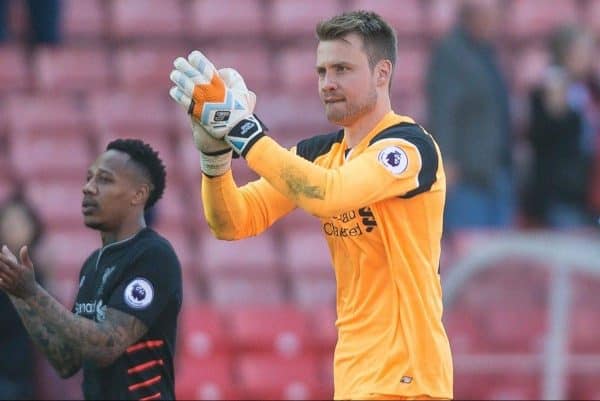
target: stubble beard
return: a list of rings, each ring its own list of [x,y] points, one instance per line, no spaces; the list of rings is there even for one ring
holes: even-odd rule
[[[331,123],[342,126],[346,126],[351,124],[370,112],[375,109],[377,101],[377,93],[374,87],[364,97],[359,99],[365,99],[361,102],[348,102],[347,98],[344,105],[346,106],[343,110],[333,108],[326,111],[327,118]]]

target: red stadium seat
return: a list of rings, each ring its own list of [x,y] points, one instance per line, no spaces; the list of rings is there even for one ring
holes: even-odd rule
[[[67,41],[72,41],[82,39],[86,39],[101,40],[107,37],[105,2],[101,0],[63,0],[62,28]]]
[[[95,127],[101,130],[116,131],[118,136],[125,134],[128,130],[132,131],[169,132],[173,123],[169,111],[169,99],[157,97],[154,93],[134,93],[122,91],[111,93],[102,92],[93,94],[90,100],[91,113]]]
[[[95,94],[91,97],[90,106],[93,126],[96,132],[98,151],[104,150],[109,141],[118,138],[138,138],[149,144],[158,152],[166,167],[169,180],[178,180],[177,167],[178,163],[174,156],[172,132],[172,116],[169,112],[168,103],[168,98],[157,97],[155,93],[136,93],[119,92],[111,94],[101,93]]]
[[[30,86],[30,79],[31,71],[23,48],[17,46],[5,45],[0,45],[0,94],[11,91],[28,89]]]
[[[15,131],[11,143],[10,161],[18,176],[24,179],[69,179],[78,180],[78,184],[83,185],[87,168],[93,163],[95,156],[90,151],[90,146],[86,137],[80,134],[71,132],[54,133],[49,131],[42,133],[34,131],[19,132]]]
[[[8,129],[9,161],[16,174],[23,179],[67,179],[76,180],[79,185],[83,185],[86,170],[95,158],[89,142],[89,126],[86,115],[85,108],[72,97],[39,95],[40,96],[14,96],[9,99],[6,106],[6,124]],[[76,194],[81,194],[79,189]]]
[[[333,366],[334,357],[333,356],[333,349],[324,353],[318,355],[318,367],[319,381],[318,394],[317,392],[318,399],[333,399],[334,389]]]
[[[427,22],[424,18],[423,13],[424,2],[417,0],[404,0],[400,3],[394,0],[354,0],[351,4],[353,9],[371,10],[384,17],[397,32],[400,37],[403,35],[417,35],[422,33],[424,28],[427,26]]]
[[[562,25],[569,23],[576,23],[578,19],[577,3],[573,0],[556,0],[552,2],[552,7],[547,7],[548,3],[543,0],[534,0],[522,1],[514,0],[509,3],[506,12],[504,28],[507,34],[517,38],[532,37],[543,37],[556,27]]]
[[[183,37],[184,29],[184,22],[182,5],[182,1],[178,0],[129,0],[127,1],[115,1],[110,3],[111,27],[111,31],[114,36],[115,40],[125,40],[149,38],[162,39],[175,39]]]
[[[336,286],[334,272],[330,267],[330,270],[325,272],[294,272],[289,277],[290,281],[291,295],[293,302],[302,307],[309,309],[315,306],[322,305],[328,305],[335,303],[336,291]]]
[[[263,4],[258,0],[229,0],[224,8],[221,0],[193,0],[190,4],[190,11],[188,15],[189,20],[186,26],[190,26],[193,34],[201,38],[214,37],[220,39],[229,36],[238,36],[246,38],[250,36],[260,36],[264,31],[265,27],[263,13]]]
[[[261,93],[257,101],[256,111],[259,116],[263,115],[268,116],[265,121],[273,135],[278,138],[286,136],[286,133],[302,132],[302,137],[307,138],[318,134],[322,134],[336,131],[339,129],[328,122],[325,115],[324,108],[319,98],[318,91],[315,89],[314,93],[304,93],[297,96],[291,96],[280,91]]]
[[[304,3],[293,0],[279,0],[271,3],[270,18],[268,21],[270,24],[268,28],[273,37],[297,37],[314,38],[316,24],[323,19],[328,18],[337,14],[341,11],[340,4],[337,0],[322,0],[311,3],[309,8]]]
[[[81,180],[64,180],[32,179],[27,182],[25,190],[27,196],[40,213],[44,222],[53,228],[71,228],[83,226],[83,218],[81,210],[81,204],[83,196],[82,189],[85,182],[85,170],[81,172]]]
[[[446,310],[446,318],[453,333],[456,345],[468,353],[480,351],[492,353],[541,353],[547,330],[548,288],[548,270],[542,266],[516,259],[506,258],[499,263],[479,273],[466,283],[458,298]]]
[[[217,69],[228,67],[236,69],[242,76],[246,84],[249,89],[258,93],[260,98],[265,89],[272,87],[273,75],[271,72],[272,64],[269,59],[269,55],[268,50],[263,41],[254,41],[252,42],[247,42],[243,45],[213,45],[209,47],[203,47],[202,51],[211,61]]]
[[[33,58],[33,73],[36,88],[42,91],[56,93],[77,91],[84,92],[107,87],[111,81],[108,59],[108,53],[101,47],[48,47],[37,48]]]
[[[540,399],[541,395],[540,373],[529,369],[523,369],[516,359],[514,368],[509,369],[503,368],[489,369],[493,362],[488,362],[486,368],[478,369],[469,369],[467,372],[460,369],[455,369],[454,389],[454,395],[455,399],[468,400],[483,400],[487,399],[491,400],[510,399],[520,400],[533,399]]]
[[[598,292],[600,289],[600,279],[592,276],[581,274],[577,274],[573,277],[572,288],[572,302],[569,316],[570,338],[570,350],[575,353],[582,354],[600,354],[600,346],[597,334],[600,329],[600,323],[597,318],[600,307],[600,302],[598,299]]]
[[[482,349],[484,340],[484,334],[480,322],[477,318],[470,310],[456,306],[449,310],[445,310],[444,315],[444,324],[453,352],[457,354],[464,354],[480,352]]]
[[[573,372],[572,368],[569,374],[568,387],[568,391],[565,399],[578,400],[596,400],[600,399],[600,388],[598,385],[598,380],[600,376],[600,369],[596,368],[590,368],[583,370],[580,372]],[[598,358],[597,353],[594,357]]]
[[[217,355],[229,353],[230,348],[229,335],[224,323],[223,315],[220,311],[210,304],[184,304],[180,317],[180,331],[182,339],[182,347],[180,353],[192,359],[196,359],[200,363]]]
[[[81,223],[81,227],[67,227],[65,228],[53,226],[49,227],[45,241],[44,248],[44,253],[46,260],[39,262],[51,269],[50,275],[65,273],[61,276],[69,278],[74,277],[76,282],[77,276],[84,262],[94,251],[102,246],[102,244],[99,232],[86,228]]]
[[[491,309],[486,323],[487,341],[490,352],[541,352],[543,349],[544,340],[547,329],[545,314],[545,309],[539,309],[528,307],[508,310],[502,308]],[[515,330],[514,327],[519,327],[519,330]]]
[[[411,117],[413,119],[420,124],[424,124],[426,120],[426,100],[422,91],[408,92],[402,91],[407,89],[402,87],[402,83],[398,82],[393,84],[392,91],[392,98],[391,100],[393,109],[399,114]]]
[[[218,356],[205,360],[200,361],[187,355],[183,355],[178,361],[176,381],[176,398],[187,400],[214,400],[239,399],[239,395],[235,389],[230,358],[226,356]]]
[[[155,96],[168,97],[168,92],[173,83],[169,80],[169,75],[173,68],[173,62],[178,56],[186,57],[191,50],[185,45],[176,46],[172,45],[158,47],[154,45],[143,44],[130,46],[119,47],[115,54],[115,65],[116,77],[118,85],[125,90],[138,91],[157,91]],[[182,109],[180,113],[185,114]]]
[[[309,328],[307,315],[299,309],[289,305],[258,306],[240,306],[227,310],[228,332],[233,346],[236,353],[243,352],[258,352],[278,354],[283,357],[295,357],[305,353],[308,348]]]
[[[331,302],[327,304],[316,305],[309,313],[311,317],[311,340],[314,348],[320,352],[326,354],[328,358],[330,358],[329,362],[331,365],[333,359],[332,356],[338,338],[336,324],[336,315],[335,302]]]
[[[317,362],[311,357],[302,357],[292,359],[269,355],[259,355],[245,354],[238,358],[237,371],[240,382],[240,391],[245,399],[280,400],[318,399],[319,384]]]
[[[412,46],[400,46],[397,57],[397,65],[391,90],[395,93],[399,92],[411,96],[415,96],[412,94],[424,91],[424,77],[427,67],[428,55],[425,46],[418,47]]]
[[[332,260],[324,234],[319,231],[307,229],[287,229],[285,233],[283,248],[284,261],[287,269],[294,272],[310,272],[329,273],[332,269]]]
[[[200,155],[193,142],[191,128],[188,127],[189,132],[185,132],[178,131],[175,146],[175,154],[177,161],[177,172],[182,182],[186,184],[188,194],[185,194],[190,198],[190,202],[193,212],[189,217],[192,218],[200,217],[201,213],[200,188],[201,178]],[[181,113],[181,110],[176,111]]]
[[[280,278],[272,274],[257,273],[253,272],[244,273],[240,271],[234,274],[219,272],[217,271],[213,272],[207,271],[206,276],[212,302],[219,306],[228,307],[236,305],[245,305],[256,304],[260,305],[279,304],[283,302],[284,296],[283,288]]]
[[[202,238],[201,252],[198,259],[202,261],[202,268],[208,271],[228,271],[235,272],[239,271],[250,272],[272,272],[278,262],[277,251],[277,244],[275,236],[269,231],[266,231],[257,236],[236,241],[227,241],[219,240],[211,236],[206,236]]]
[[[277,55],[278,61],[276,65],[278,68],[280,83],[283,90],[290,94],[298,92],[314,96],[318,93],[318,76],[316,70],[316,47],[313,45],[305,47],[284,47]]]
[[[168,230],[174,229],[178,229],[185,232],[187,215],[186,204],[184,197],[189,195],[181,192],[187,190],[187,188],[180,186],[178,181],[171,182],[169,179],[169,173],[167,170],[167,177],[166,188],[162,196],[155,205],[156,210],[155,225],[158,228],[164,228]]]
[[[7,100],[6,107],[6,123],[10,134],[12,131],[19,132],[33,131],[53,134],[59,132],[67,131],[76,132],[83,136],[87,135],[89,126],[88,121],[89,114],[86,109],[76,98],[64,95],[65,96],[38,95],[24,96],[16,95],[12,96]]]

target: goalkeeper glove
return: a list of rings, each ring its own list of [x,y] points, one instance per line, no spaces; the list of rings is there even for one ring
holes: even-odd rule
[[[193,51],[188,57],[189,65],[179,66],[171,73],[171,80],[177,85],[177,89],[183,93],[180,103],[187,105],[189,114],[206,129],[211,136],[217,139],[224,139],[238,154],[245,156],[250,148],[266,132],[266,127],[257,117],[252,114],[255,106],[256,96],[244,86],[228,87],[211,62],[200,51]],[[190,66],[195,70],[189,70]],[[240,75],[239,79],[244,82]]]
[[[202,125],[197,122],[194,118],[190,118],[194,142],[201,155],[201,168],[204,173],[209,176],[218,176],[223,174],[230,169],[231,163],[231,147],[223,140],[214,138],[206,132]],[[218,71],[219,76],[221,77],[227,87],[239,90],[247,90],[246,86],[241,76],[236,70],[229,68],[223,68]],[[191,66],[186,59],[179,57],[173,63],[175,68],[193,80],[197,77],[197,70]],[[172,87],[170,91],[170,96],[187,110],[191,102],[190,98],[186,95],[177,87]]]

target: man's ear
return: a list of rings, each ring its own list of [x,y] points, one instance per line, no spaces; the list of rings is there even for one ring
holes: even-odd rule
[[[379,86],[389,86],[391,80],[392,74],[392,64],[390,60],[384,59],[378,62],[375,67],[376,77],[376,84]]]
[[[141,205],[139,204],[145,205],[150,193],[150,188],[149,184],[145,183],[141,183],[143,184],[139,184],[135,192],[134,196],[132,200],[132,205],[136,206],[137,205]]]

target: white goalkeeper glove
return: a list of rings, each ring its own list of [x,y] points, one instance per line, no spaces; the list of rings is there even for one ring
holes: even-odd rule
[[[201,155],[201,168],[204,173],[209,176],[218,176],[223,174],[229,170],[231,165],[232,149],[223,139],[217,139],[208,134],[201,124],[200,125],[192,116],[190,119],[194,142]],[[248,90],[240,74],[235,70],[231,68],[223,68],[217,72],[227,87],[236,90]],[[182,57],[178,57],[173,63],[177,71],[182,72],[193,80],[197,77],[197,70],[191,66],[187,60]],[[170,91],[170,96],[187,110],[189,107],[190,99],[177,87],[172,87]]]
[[[200,51],[193,51],[188,57],[187,62],[180,61],[172,72],[170,78],[178,86],[171,91],[178,96],[172,95],[175,100],[186,107],[193,119],[202,125],[211,136],[217,139],[224,139],[238,154],[245,156],[250,148],[265,132],[266,128],[262,122],[252,114],[255,106],[256,96],[243,85],[228,87],[211,62]],[[242,83],[242,78],[237,74]]]

